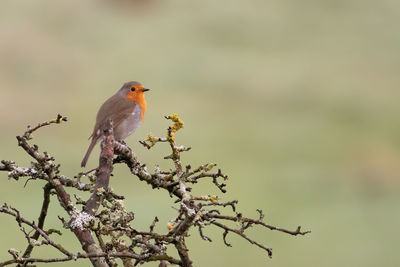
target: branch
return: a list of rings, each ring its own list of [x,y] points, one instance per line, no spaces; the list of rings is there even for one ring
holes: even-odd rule
[[[135,266],[152,261],[160,261],[159,266],[166,266],[166,262],[186,267],[193,266],[186,243],[190,228],[197,227],[201,238],[211,243],[212,239],[202,233],[208,226],[213,225],[223,230],[222,236],[225,246],[232,246],[227,240],[228,233],[233,233],[266,251],[271,258],[273,250],[247,236],[246,230],[255,225],[295,236],[307,234],[311,231],[302,231],[300,226],[293,231],[263,223],[264,214],[259,209],[259,219],[247,218],[237,211],[238,200],[229,200],[219,203],[220,197],[206,192],[201,195],[194,194],[191,188],[201,180],[216,186],[223,193],[227,192],[225,182],[228,178],[220,169],[212,171],[216,164],[207,163],[192,169],[191,165],[184,165],[181,153],[191,149],[176,143],[176,132],[183,128],[183,121],[175,114],[166,117],[166,118],[172,122],[165,137],[148,136],[147,140],[139,142],[149,149],[158,144],[168,143],[172,153],[162,158],[172,160],[173,168],[166,171],[157,166],[153,172],[149,171],[146,165],[140,162],[134,152],[125,143],[114,140],[112,121],[108,121],[103,130],[99,163],[99,167],[77,175],[72,179],[61,175],[54,158],[45,152],[40,153],[38,146],[27,143],[32,133],[44,126],[65,121],[64,117],[58,114],[57,119],[42,123],[33,128],[29,127],[23,136],[17,136],[18,143],[34,160],[29,168],[17,166],[13,161],[1,161],[0,171],[8,171],[8,177],[17,180],[21,177],[28,177],[27,181],[36,180],[46,180],[42,205],[37,226],[20,216],[19,211],[4,205],[0,208],[0,212],[14,216],[29,244],[21,257],[16,249],[10,249],[9,252],[13,258],[7,262],[0,263],[0,267],[15,263],[21,266],[36,262],[51,263],[69,261],[87,257],[95,267],[113,267],[118,265],[116,259],[121,259],[125,267]],[[135,217],[133,212],[127,210],[124,201],[125,197],[114,193],[109,186],[113,164],[124,163],[132,174],[148,184],[169,194],[178,206],[176,216],[167,223],[168,231],[164,234],[155,232],[155,226],[158,221],[156,216],[147,231],[140,231],[132,227],[131,223]],[[84,253],[73,254],[51,240],[50,234],[57,231],[50,228],[47,232],[43,230],[51,193],[56,195],[58,202],[69,215],[69,219],[59,218],[65,227],[73,232],[82,246]],[[35,245],[50,245],[63,253],[67,257],[44,259],[29,257]],[[77,194],[73,193],[74,200],[66,190],[67,186],[73,190],[92,192],[89,198],[86,202]],[[170,257],[167,253],[173,244],[180,258]],[[230,221],[240,226],[235,229],[224,224]],[[26,231],[22,224],[28,225],[34,230]],[[82,211],[77,209],[76,205],[83,205]],[[81,182],[88,178],[88,183]],[[94,240],[93,233],[98,243]]]
[[[51,245],[62,253],[68,256],[69,256],[73,255],[69,252],[59,244],[57,244],[50,239],[50,238],[45,231],[40,228],[33,223],[20,216],[20,215],[19,211],[13,208],[8,206],[7,204],[2,204],[4,205],[0,207],[0,212],[3,213],[13,216],[16,220],[19,226],[22,227],[21,223],[23,223],[31,227],[43,237],[47,242],[47,244]]]
[[[32,126],[28,125],[27,129],[24,134],[23,137],[27,139],[28,140],[30,139],[30,135],[34,132],[40,128],[54,123],[59,124],[63,121],[66,122],[67,122],[67,117],[64,117],[59,114],[58,114],[56,119],[44,122],[43,123],[39,123],[36,127],[32,128],[30,127]]]
[[[43,201],[42,206],[38,220],[38,227],[39,229],[43,229],[44,225],[45,217],[46,219],[48,209],[50,202],[50,192],[53,186],[49,183],[47,183],[43,189]],[[29,258],[31,253],[33,249],[33,245],[29,244],[24,253],[22,257],[25,258]],[[39,239],[40,233],[41,232],[37,231],[33,234],[32,239],[37,240]]]
[[[166,255],[142,255],[133,253],[112,252],[108,253],[90,253],[82,254],[80,253],[74,254],[68,257],[60,258],[45,259],[39,258],[18,258],[0,263],[0,267],[12,264],[19,263],[21,264],[38,262],[43,263],[52,263],[61,262],[74,261],[78,259],[89,259],[94,260],[94,259],[107,257],[114,258],[122,258],[120,259],[128,258],[140,260],[156,261],[160,261],[164,260],[176,265],[182,266],[182,262],[171,257]]]
[[[232,217],[234,216],[225,216],[217,214],[210,213],[206,215],[214,219],[219,219],[228,220],[236,222],[239,221],[243,223],[248,223],[246,228],[247,228],[253,224],[257,225],[261,225],[271,230],[273,230],[283,232],[292,235],[296,236],[297,235],[305,235],[311,233],[311,231],[301,231],[301,226],[298,226],[296,230],[294,231],[289,230],[282,228],[270,225],[267,224],[259,220],[255,220],[250,218],[241,217],[241,213],[240,216]]]
[[[69,195],[65,190],[57,175],[59,166],[53,163],[54,158],[49,156],[46,152],[42,156],[38,151],[38,147],[34,145],[32,148],[27,141],[31,133],[44,126],[49,125],[52,123],[60,123],[63,117],[59,115],[56,120],[42,123],[30,130],[30,126],[23,136],[17,136],[18,144],[20,146],[32,157],[38,162],[37,167],[42,169],[45,175],[45,179],[53,186],[57,194],[60,205],[69,213],[72,219],[71,226],[72,230],[80,242],[84,250],[88,253],[98,253],[102,252],[95,242],[89,230],[83,228],[80,223],[83,220],[87,220],[87,217],[84,212],[78,214],[76,209],[73,204]],[[108,267],[107,263],[101,258],[91,258],[92,264],[96,267]]]
[[[189,257],[188,250],[184,241],[184,240],[183,236],[181,239],[176,242],[175,246],[177,250],[182,262],[181,266],[184,267],[190,267],[192,266],[192,262]]]
[[[250,243],[255,245],[261,248],[266,251],[267,251],[269,257],[271,258],[272,256],[272,249],[270,248],[268,248],[257,242],[249,238],[242,232],[238,230],[230,228],[227,226],[215,221],[214,221],[210,223],[213,224],[225,230],[224,235],[223,233],[224,242],[226,245],[230,247],[231,245],[226,242],[226,236],[228,232],[232,232],[240,236],[250,242]]]
[[[112,165],[114,153],[114,145],[113,124],[111,120],[108,120],[105,126],[104,133],[104,138],[101,144],[101,152],[99,162],[99,167],[97,173],[97,178],[95,187],[91,196],[84,207],[84,211],[93,216],[97,211],[104,197],[103,193],[108,189],[109,181],[110,177],[113,167]]]

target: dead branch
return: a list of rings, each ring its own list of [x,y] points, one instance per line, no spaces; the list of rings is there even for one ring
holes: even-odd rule
[[[194,168],[189,165],[183,165],[182,154],[192,148],[176,144],[176,133],[185,126],[177,114],[165,117],[173,123],[168,129],[166,137],[155,137],[151,135],[144,141],[139,142],[149,149],[160,143],[168,143],[172,153],[163,157],[172,161],[174,170],[161,170],[157,165],[153,172],[149,171],[146,165],[141,163],[133,151],[123,142],[114,141],[112,120],[104,130],[98,168],[77,174],[73,179],[60,174],[59,165],[55,163],[55,159],[45,152],[40,153],[37,145],[28,144],[34,132],[43,127],[54,123],[58,124],[68,120],[59,114],[56,119],[41,123],[32,129],[29,125],[23,136],[17,136],[18,145],[35,160],[29,167],[18,166],[14,161],[1,160],[0,171],[7,171],[9,179],[18,180],[25,177],[27,181],[45,181],[43,200],[37,225],[21,216],[19,210],[6,204],[0,207],[0,212],[14,217],[20,229],[26,238],[28,245],[23,254],[14,249],[8,250],[12,258],[0,263],[0,267],[12,264],[20,266],[38,262],[53,263],[89,258],[93,266],[113,267],[118,265],[118,259],[126,266],[134,266],[157,260],[160,266],[166,266],[167,263],[186,267],[194,266],[186,242],[191,228],[198,228],[201,239],[212,243],[211,237],[205,236],[203,230],[212,225],[221,229],[224,244],[228,247],[232,246],[227,240],[228,234],[232,233],[246,240],[250,243],[266,251],[268,256],[272,257],[272,249],[254,240],[247,232],[250,227],[257,226],[295,236],[307,234],[311,231],[302,231],[300,226],[294,231],[264,223],[264,214],[258,209],[259,218],[250,218],[237,211],[238,200],[220,202],[218,196],[206,194],[202,195],[193,195],[191,189],[201,180],[208,181],[223,193],[227,192],[225,181],[229,178],[220,169],[214,171],[216,164],[210,162]],[[177,207],[177,215],[166,223],[168,230],[164,233],[155,232],[155,226],[159,221],[157,216],[150,225],[148,232],[133,228],[131,223],[135,218],[133,212],[126,210],[124,203],[125,197],[114,193],[109,185],[114,164],[122,164],[128,167],[132,175],[145,182],[153,188],[168,193]],[[73,253],[51,239],[50,234],[61,231],[54,229],[44,230],[45,220],[49,215],[48,210],[53,195],[56,196],[58,203],[68,215],[68,219],[59,217],[63,227],[74,233],[84,251]],[[31,257],[35,246],[50,246],[64,254],[64,258],[52,258],[46,259]],[[73,201],[65,188],[78,192],[91,191],[91,196],[85,201],[76,193]],[[170,257],[168,245],[173,245],[180,258]],[[236,227],[228,226],[226,222],[235,222]],[[23,225],[32,229],[29,232]],[[77,205],[82,205],[82,209],[78,209]]]
[[[51,184],[49,183],[48,183],[44,186],[43,191],[43,201],[42,206],[38,220],[38,229],[42,229],[44,228],[44,224],[50,202],[50,192],[52,188]],[[29,244],[24,253],[22,257],[25,258],[29,258],[31,253],[33,249],[33,245]],[[38,240],[40,236],[40,231],[36,230],[34,234],[30,237],[34,240]]]

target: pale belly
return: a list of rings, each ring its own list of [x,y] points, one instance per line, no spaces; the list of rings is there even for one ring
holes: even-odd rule
[[[124,121],[114,128],[114,136],[116,140],[123,140],[135,131],[139,126],[141,122],[141,110],[139,105],[137,105],[133,111]]]

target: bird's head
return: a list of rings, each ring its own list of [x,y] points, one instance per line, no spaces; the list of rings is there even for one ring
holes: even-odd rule
[[[140,106],[142,110],[142,116],[144,115],[146,108],[145,92],[150,90],[146,88],[140,83],[135,81],[130,81],[132,82],[126,82],[120,90],[119,92],[123,97],[127,99],[135,102],[140,105]]]
[[[124,84],[120,91],[121,91],[125,98],[136,102],[140,104],[140,102],[144,101],[144,92],[149,91],[149,89],[145,88],[144,87],[141,83],[135,81],[131,81]]]

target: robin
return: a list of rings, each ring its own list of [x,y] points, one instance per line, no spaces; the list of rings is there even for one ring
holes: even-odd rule
[[[139,126],[144,117],[146,109],[146,102],[144,92],[149,91],[149,89],[143,87],[143,85],[136,81],[132,81],[124,84],[119,91],[107,100],[104,103],[100,108],[97,114],[96,121],[93,132],[89,139],[91,138],[91,142],[85,155],[81,163],[81,167],[85,167],[91,152],[98,141],[102,139],[103,135],[103,128],[107,120],[110,119],[113,121],[113,131],[115,140],[123,140],[136,130]]]

